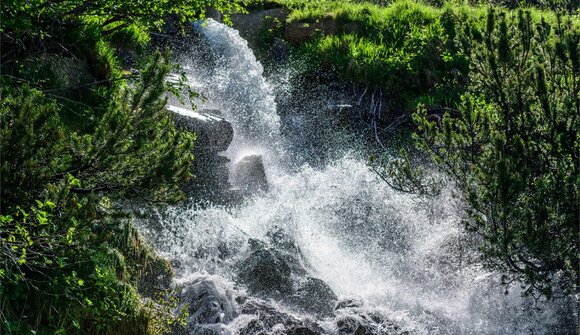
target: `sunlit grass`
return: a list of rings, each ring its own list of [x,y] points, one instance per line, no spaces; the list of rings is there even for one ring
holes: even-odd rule
[[[461,53],[456,46],[456,38],[469,34],[484,31],[488,7],[481,5],[477,6],[469,5],[462,1],[448,1],[438,7],[412,0],[397,0],[383,5],[387,1],[283,0],[272,1],[291,9],[287,21],[288,25],[294,22],[314,23],[331,20],[335,23],[335,33],[327,34],[319,33],[317,38],[308,41],[300,45],[301,54],[317,65],[330,66],[346,78],[362,84],[382,87],[391,92],[405,96],[430,101],[436,104],[445,104],[454,99],[461,88],[457,81],[459,77],[466,77],[469,70],[468,56]],[[549,22],[557,22],[557,15],[553,12],[530,7],[531,18],[538,23],[542,18]],[[580,28],[580,19],[578,15],[566,17],[574,25]],[[517,15],[516,11],[504,10],[507,15]],[[405,101],[410,105],[414,105],[414,101]]]

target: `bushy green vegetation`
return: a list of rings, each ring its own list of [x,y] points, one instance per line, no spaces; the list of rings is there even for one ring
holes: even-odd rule
[[[306,54],[322,60],[350,79],[369,86],[378,86],[412,106],[416,98],[427,95],[434,99],[433,103],[447,103],[461,87],[468,68],[468,61],[454,46],[455,25],[461,20],[478,21],[464,13],[456,15],[451,9],[441,10],[410,2],[400,1],[386,8],[369,5],[345,5],[338,8],[333,12],[333,18],[337,23],[337,30],[342,33],[322,37],[304,47]],[[317,12],[305,12],[312,19],[319,19]],[[302,16],[290,16],[297,19]]]
[[[177,68],[170,62],[169,53],[150,50],[149,30],[162,26],[168,17],[175,25],[203,16],[203,10],[210,4],[226,12],[239,7],[236,1],[159,0],[141,1],[81,1],[38,0],[34,1],[2,1],[1,40],[0,109],[1,146],[0,229],[0,334],[164,334],[180,321],[169,313],[174,300],[143,300],[165,291],[172,274],[171,266],[155,254],[134,229],[127,202],[165,203],[183,199],[182,183],[191,177],[194,135],[176,131],[171,116],[165,110],[167,92],[178,94],[184,82],[166,82],[165,77]]]
[[[330,1],[277,0],[273,2],[291,9],[286,26],[301,25],[316,31],[311,38],[301,40],[297,46],[310,65],[318,67],[330,67],[345,78],[364,85],[383,88],[394,100],[399,101],[411,111],[420,102],[435,106],[450,106],[458,100],[468,81],[469,58],[457,44],[471,29],[479,30],[484,26],[487,7],[458,2],[443,2],[434,7],[419,1],[403,0],[381,3],[370,1]],[[542,17],[549,22],[555,22],[557,15],[553,12],[530,8],[531,18],[538,23]],[[579,25],[580,20],[576,17],[573,24]]]
[[[455,109],[450,109],[440,117],[434,117],[422,106],[413,117],[417,130],[415,138],[420,150],[429,154],[434,165],[456,185],[467,205],[466,227],[482,237],[482,251],[489,265],[500,270],[506,283],[518,282],[525,288],[525,292],[549,297],[576,293],[580,282],[578,231],[580,219],[580,121],[580,29],[567,18],[560,18],[556,23],[534,22],[529,11],[497,12],[491,9],[487,16],[485,28],[475,34],[479,37],[466,36],[462,46],[471,59],[470,85]],[[423,183],[425,179],[405,161],[393,163],[381,172],[386,180],[402,190],[417,191],[430,190]]]

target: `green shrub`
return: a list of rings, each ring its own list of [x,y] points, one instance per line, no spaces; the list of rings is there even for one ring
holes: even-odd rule
[[[39,91],[26,86],[4,89],[0,112],[2,131],[2,221],[0,225],[0,274],[3,284],[0,289],[1,327],[81,334],[116,334],[122,330],[128,334],[143,334],[147,322],[136,289],[138,278],[148,272],[148,264],[159,263],[153,252],[142,242],[130,223],[115,206],[116,200],[137,196],[160,201],[174,201],[181,197],[180,183],[190,176],[193,136],[175,131],[169,114],[165,110],[167,84],[164,79],[172,68],[168,56],[157,53],[143,70],[132,88],[118,84],[106,111],[95,121],[94,131],[81,133],[71,130],[59,117],[59,104]],[[158,266],[155,271],[162,275],[164,268]]]
[[[580,29],[568,18],[559,18],[555,25],[543,20],[535,23],[529,10],[510,14],[490,10],[487,19],[487,27],[481,33],[482,38],[464,41],[471,53],[472,67],[469,93],[463,96],[456,110],[445,113],[439,122],[423,107],[413,117],[418,129],[415,135],[419,148],[430,155],[434,165],[456,185],[467,205],[466,227],[482,237],[482,251],[490,266],[501,271],[506,284],[518,282],[525,288],[525,292],[550,297],[577,292],[580,279],[578,232],[580,193],[579,187],[580,177],[579,155],[580,141]],[[419,186],[420,177],[406,164],[396,163],[389,176],[383,175],[392,182],[404,182],[398,188],[409,190],[424,190]]]

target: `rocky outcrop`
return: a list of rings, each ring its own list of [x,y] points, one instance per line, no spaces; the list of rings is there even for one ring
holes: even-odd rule
[[[200,110],[199,112],[171,105],[166,108],[174,113],[174,117],[176,126],[185,130],[196,133],[197,136],[196,145],[200,150],[212,153],[217,153],[225,151],[232,142],[234,133],[231,123],[218,115],[222,114],[217,110]]]
[[[263,295],[269,295],[281,297],[292,292],[291,270],[287,262],[283,259],[273,250],[265,248],[261,248],[251,253],[245,260],[241,262],[240,267],[239,278],[249,289],[253,293]]]
[[[178,334],[190,335],[267,334],[320,335],[324,334],[359,335],[363,334],[394,335],[407,334],[400,327],[385,316],[382,312],[363,305],[362,301],[355,299],[339,299],[330,287],[322,280],[311,275],[298,247],[290,235],[279,227],[275,227],[266,233],[264,239],[249,239],[247,249],[240,245],[229,251],[235,254],[241,254],[233,278],[235,284],[218,276],[202,276],[180,283],[177,288],[180,303],[176,310],[177,314],[185,307],[188,313],[187,324]]]
[[[181,312],[184,307],[187,311],[188,315],[185,326],[175,331],[175,333],[193,335],[218,335],[241,334],[322,334],[320,327],[311,322],[301,320],[281,310],[271,303],[264,300],[254,298],[232,288],[223,278],[215,276],[201,276],[188,282],[182,283],[177,288],[179,300],[179,305],[176,309],[177,314]]]
[[[337,301],[337,297],[330,287],[323,280],[309,276],[307,270],[303,264],[300,250],[290,238],[280,228],[276,228],[266,234],[270,240],[269,244],[254,240],[249,241],[252,251],[239,265],[239,280],[248,288],[250,293],[265,297],[273,297],[303,312],[323,317],[331,316]]]
[[[238,308],[235,298],[235,292],[231,290],[222,278],[214,276],[201,276],[191,281],[180,284],[177,291],[179,292],[179,301],[178,312],[184,308],[188,311],[186,333],[198,335],[205,334],[229,334],[229,331],[223,326],[233,320],[239,315]]]
[[[220,116],[220,112],[216,110],[202,110],[198,112],[175,106],[170,105],[167,109],[174,114],[176,127],[183,130],[196,134],[196,142],[194,146],[194,153],[195,157],[193,169],[195,176],[194,180],[185,187],[187,193],[192,197],[202,197],[207,200],[221,202],[230,188],[229,180],[229,171],[227,167],[229,159],[219,154],[227,149],[233,140],[234,131],[231,123]]]
[[[337,299],[338,299],[336,295],[328,285],[320,279],[312,277],[308,277],[296,284],[296,288],[292,296],[288,299],[290,303],[296,306],[302,311],[324,317],[332,316]]]
[[[300,335],[320,335],[324,333],[323,329],[314,322],[301,320],[287,313],[282,311],[271,304],[261,300],[252,299],[248,299],[243,305],[241,309],[242,314],[255,316],[252,319],[239,329],[238,334],[277,334]]]

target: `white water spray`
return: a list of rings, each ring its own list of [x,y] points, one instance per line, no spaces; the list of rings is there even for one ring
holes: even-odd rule
[[[530,299],[522,298],[516,288],[506,295],[498,282],[498,276],[482,268],[475,248],[476,242],[464,234],[460,226],[457,205],[448,192],[435,199],[424,200],[396,192],[380,181],[368,168],[364,160],[352,154],[317,168],[306,166],[292,172],[282,166],[293,157],[284,157],[275,100],[275,92],[263,77],[263,70],[246,43],[234,29],[210,20],[202,29],[202,43],[182,58],[194,85],[208,98],[203,107],[220,109],[233,124],[237,135],[228,154],[236,156],[245,151],[256,151],[267,156],[266,165],[270,187],[270,192],[248,200],[239,208],[201,208],[195,205],[173,208],[162,215],[164,226],[148,233],[159,251],[178,264],[178,279],[195,274],[214,274],[235,281],[235,266],[247,253],[247,239],[266,240],[266,234],[274,229],[282,229],[293,238],[302,252],[304,265],[311,274],[325,281],[339,297],[357,297],[363,300],[367,309],[380,312],[414,334],[558,334],[559,313],[570,311],[565,302],[535,304]],[[329,334],[337,331],[330,320],[319,320]],[[236,253],[224,257],[219,248],[236,249]]]

